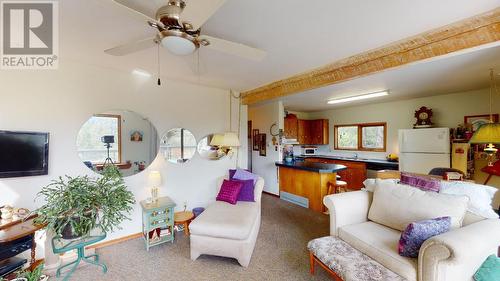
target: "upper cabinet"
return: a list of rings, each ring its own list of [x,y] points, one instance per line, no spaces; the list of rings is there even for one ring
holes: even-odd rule
[[[329,121],[326,119],[312,120],[308,120],[298,119],[295,114],[290,114],[286,116],[284,122],[285,128],[284,132],[285,138],[292,139],[296,139],[300,144],[315,145],[325,145],[329,144]]]

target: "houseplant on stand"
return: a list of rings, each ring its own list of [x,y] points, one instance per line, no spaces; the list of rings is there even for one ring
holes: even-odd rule
[[[127,218],[126,214],[130,213],[135,202],[133,195],[126,187],[120,172],[116,166],[112,165],[108,165],[103,168],[102,176],[96,179],[85,176],[70,177],[72,176],[61,177],[50,184],[42,188],[38,195],[44,197],[46,203],[40,208],[36,212],[38,216],[35,221],[36,223],[47,224],[46,228],[53,231],[57,236],[61,236],[65,239],[74,239],[88,235],[92,229],[99,228],[104,232],[112,231],[115,228],[119,228],[119,224]]]

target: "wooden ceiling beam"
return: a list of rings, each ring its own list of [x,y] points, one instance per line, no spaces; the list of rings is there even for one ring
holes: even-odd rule
[[[340,60],[313,70],[271,83],[267,85],[251,90],[242,93],[242,103],[248,105],[278,98],[313,89],[346,81],[389,69],[475,47],[495,42],[500,41],[500,7],[486,13],[462,20],[394,43]]]

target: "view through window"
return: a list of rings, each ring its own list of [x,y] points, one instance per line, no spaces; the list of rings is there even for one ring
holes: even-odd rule
[[[77,140],[78,153],[82,160],[90,162],[93,164],[99,164],[103,163],[107,157],[107,151],[106,144],[102,140],[102,136],[114,136],[114,143],[111,143],[110,152],[110,157],[114,163],[120,163],[121,158],[120,151],[120,121],[121,119],[119,115],[97,115],[90,118],[82,127]]]
[[[365,123],[363,124],[339,125],[334,126],[335,142],[335,149],[344,150],[376,151],[386,151],[386,123]]]

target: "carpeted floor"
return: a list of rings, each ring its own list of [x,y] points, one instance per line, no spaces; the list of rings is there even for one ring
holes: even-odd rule
[[[173,244],[167,243],[152,248],[147,253],[142,239],[137,239],[100,249],[98,252],[108,268],[108,274],[103,274],[98,267],[86,266],[77,270],[71,279],[72,281],[105,280],[119,281],[132,280],[150,281],[183,280],[222,280],[226,281],[243,280],[331,280],[327,274],[317,265],[315,276],[309,275],[309,262],[306,244],[311,239],[327,235],[329,231],[329,225],[328,216],[311,211],[268,195],[263,195],[262,204],[262,223],[256,245],[249,268],[243,268],[233,259],[203,255],[195,261],[190,261],[189,238],[180,233],[176,236],[176,240]]]

